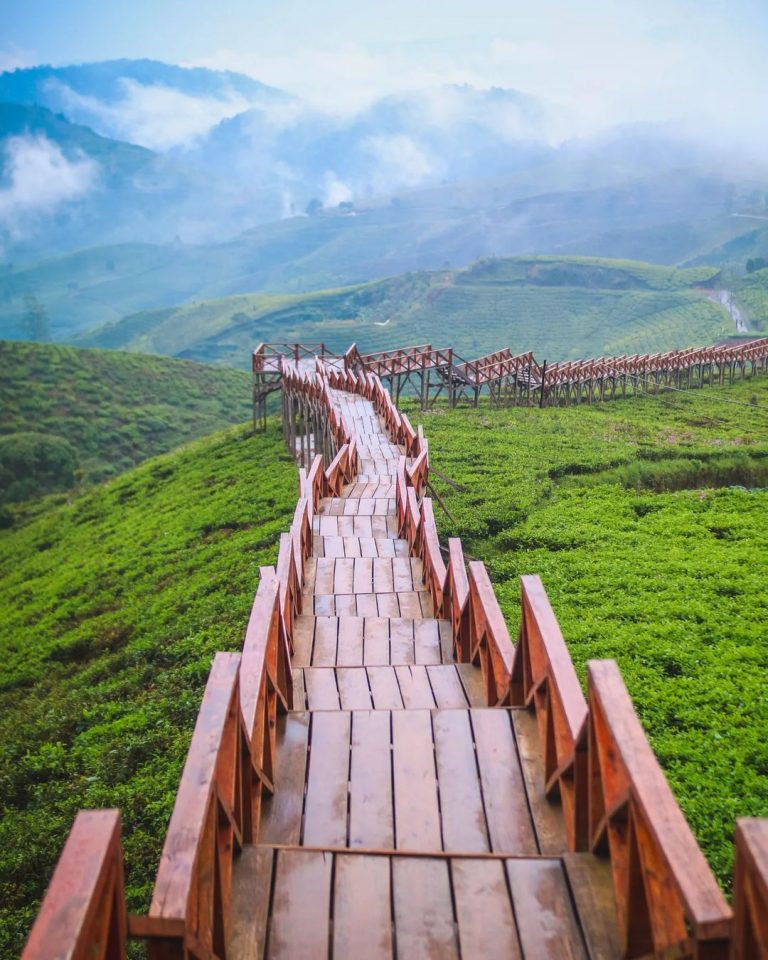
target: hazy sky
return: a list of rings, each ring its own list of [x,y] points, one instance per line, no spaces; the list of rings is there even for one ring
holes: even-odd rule
[[[587,123],[692,117],[727,128],[758,123],[762,127],[768,88],[768,0],[433,0],[250,0],[111,0],[0,0],[0,68],[45,62],[66,63],[121,57],[145,57],[238,70],[328,106],[349,109],[381,93],[448,82],[515,87],[577,110]]]

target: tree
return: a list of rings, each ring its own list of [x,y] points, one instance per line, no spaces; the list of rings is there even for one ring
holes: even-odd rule
[[[747,273],[752,273],[764,269],[768,266],[768,261],[764,258],[752,258],[747,260],[746,265],[746,269]]]
[[[323,205],[321,201],[317,198],[313,198],[308,204],[306,208],[306,214],[310,216],[316,215],[323,209]]]
[[[29,340],[36,341],[45,341],[50,339],[50,331],[47,313],[43,305],[31,294],[25,294],[24,299],[24,310],[21,323],[22,330]]]

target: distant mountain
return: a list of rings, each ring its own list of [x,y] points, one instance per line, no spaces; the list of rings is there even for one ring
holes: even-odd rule
[[[83,342],[96,346],[135,350],[247,367],[251,348],[260,341],[321,342],[340,353],[354,340],[362,350],[392,349],[412,343],[429,342],[438,347],[451,346],[468,359],[508,346],[522,352],[533,349],[541,359],[556,360],[582,356],[662,350],[707,343],[733,330],[723,307],[711,302],[697,287],[715,282],[717,268],[681,270],[646,263],[590,258],[486,258],[464,270],[410,273],[366,285],[290,296],[256,294],[199,302],[132,315],[83,337]]]
[[[511,89],[478,90],[470,86],[448,86],[380,99],[353,117],[334,117],[294,104],[285,109],[258,107],[224,120],[183,152],[186,160],[219,173],[226,171],[245,182],[270,183],[283,192],[287,211],[300,212],[313,200],[327,206],[401,193],[405,190],[481,177],[486,178],[510,174],[548,159],[554,151],[544,142],[546,110],[538,100]]]
[[[201,118],[204,130],[225,116],[256,106],[289,103],[293,98],[281,91],[239,73],[177,66],[147,59],[137,60],[124,59],[59,67],[39,66],[0,73],[0,100],[47,108],[64,115],[73,122],[91,126],[101,134],[118,139],[135,139],[131,134],[151,132],[152,126],[147,122],[153,110],[158,120],[174,120],[168,113],[203,103],[209,103],[209,109]],[[218,113],[214,101],[221,105]],[[156,130],[155,139],[162,133]]]

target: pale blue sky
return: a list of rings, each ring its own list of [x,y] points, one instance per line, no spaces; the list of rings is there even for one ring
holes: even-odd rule
[[[43,62],[65,63],[121,57],[151,57],[172,62],[238,69],[331,107],[350,108],[387,91],[447,82],[517,87],[578,110],[586,122],[696,117],[708,123],[758,122],[768,95],[765,51],[768,47],[768,0],[470,0],[313,0],[129,0],[0,0],[0,68]]]

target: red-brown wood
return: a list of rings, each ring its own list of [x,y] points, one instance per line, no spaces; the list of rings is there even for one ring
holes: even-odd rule
[[[768,819],[745,819],[737,820],[736,833],[736,851],[734,873],[734,898],[733,902],[735,915],[731,960],[768,960]]]
[[[127,928],[120,833],[120,815],[118,810],[91,810],[78,813],[58,862],[22,955],[22,960],[52,960],[57,957],[73,960],[125,960]]]
[[[244,784],[251,779],[244,771],[250,764],[250,750],[240,709],[239,686],[240,654],[218,653],[214,659],[182,775],[158,870],[147,926],[150,956],[164,957],[171,939],[180,953],[188,948],[223,960],[231,889],[232,860],[235,849],[252,839],[250,818],[246,810]]]
[[[522,576],[521,581],[521,625],[512,669],[511,704],[533,708],[538,722],[545,769],[545,788],[547,795],[558,793],[562,803],[569,846],[570,850],[588,850],[587,765],[587,705],[565,642],[539,576]]]
[[[697,958],[727,958],[733,915],[676,801],[645,736],[617,666],[614,661],[591,661],[588,665],[589,689],[589,819],[591,847],[598,848],[607,840],[612,865],[623,954],[627,958],[644,956],[650,951],[680,950],[679,956]]]
[[[489,706],[505,706],[510,704],[510,687],[514,650],[507,627],[485,567],[482,562],[474,561],[469,564],[470,603],[470,645],[471,659],[481,665]]]

